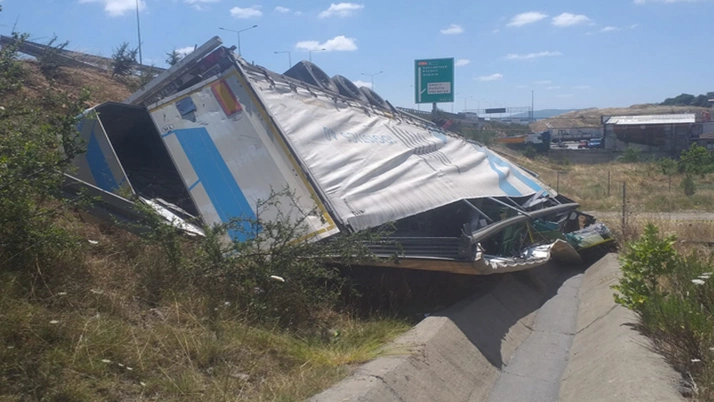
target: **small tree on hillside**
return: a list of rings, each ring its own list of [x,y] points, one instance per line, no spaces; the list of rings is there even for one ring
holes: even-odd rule
[[[40,70],[47,79],[53,79],[58,76],[61,65],[59,58],[61,53],[70,42],[66,41],[57,44],[57,37],[53,35],[53,38],[47,43],[48,49],[39,56],[38,59]]]
[[[171,52],[167,53],[166,52],[167,57],[165,61],[169,66],[173,66],[176,64],[183,58],[181,54],[175,49],[174,48]]]
[[[684,150],[681,154],[678,168],[681,173],[685,173],[691,175],[703,175],[709,173],[714,172],[714,159],[709,151],[704,147],[700,146],[693,142],[688,150]]]
[[[115,50],[112,56],[112,67],[113,69],[112,76],[127,76],[133,73],[136,65],[137,65],[137,57],[138,49],[129,49],[129,45],[128,42],[124,42]]]

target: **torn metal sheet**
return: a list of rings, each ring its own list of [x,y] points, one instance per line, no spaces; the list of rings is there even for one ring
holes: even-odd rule
[[[110,103],[95,107],[82,124],[87,126],[91,115],[103,129],[102,150],[118,180],[175,225],[189,224],[182,216],[194,216],[204,225],[224,224],[241,218],[247,225],[258,216],[259,203],[286,188],[293,193],[259,214],[261,220],[284,219],[303,223],[311,241],[326,241],[346,233],[373,230],[392,222],[396,232],[388,238],[366,245],[388,265],[417,269],[438,270],[482,275],[528,269],[556,257],[577,260],[577,250],[597,239],[608,240],[606,231],[587,229],[595,220],[576,211],[579,206],[541,182],[535,174],[518,166],[479,143],[469,141],[420,118],[401,112],[375,93],[354,87],[346,78],[337,75],[340,86],[314,64],[306,63],[284,75],[244,62],[215,37],[120,104]],[[78,158],[78,177],[112,193],[119,190],[110,183],[95,180],[97,170]],[[250,234],[244,230],[233,230],[227,234],[233,241],[244,241]]]

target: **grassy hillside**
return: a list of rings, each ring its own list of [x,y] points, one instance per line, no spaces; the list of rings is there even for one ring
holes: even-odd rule
[[[628,115],[661,114],[698,113],[707,110],[706,108],[687,106],[669,106],[647,104],[643,105],[636,105],[626,108],[605,108],[601,109],[593,108],[574,111],[543,120],[535,122],[530,125],[532,129],[537,132],[549,129],[549,125],[553,128],[599,127],[601,124],[601,116],[606,115]]]
[[[71,169],[71,158],[84,150],[76,138],[76,116],[88,106],[109,100],[120,101],[129,95],[128,85],[92,70],[60,69],[51,81],[41,74],[38,63],[18,61],[12,45],[0,51],[0,268],[0,401],[114,401],[137,400],[184,401],[223,401],[302,400],[347,375],[357,365],[377,355],[380,346],[408,328],[408,321],[381,309],[383,304],[375,303],[372,309],[361,309],[360,288],[332,264],[336,255],[353,256],[360,248],[358,240],[346,238],[330,247],[295,241],[301,230],[284,222],[260,222],[264,234],[250,242],[226,246],[216,240],[225,227],[209,230],[206,238],[187,238],[147,212],[147,233],[140,238],[113,224],[97,223],[81,212],[92,200],[70,202],[61,198],[62,173]],[[267,249],[267,235],[278,243]]]

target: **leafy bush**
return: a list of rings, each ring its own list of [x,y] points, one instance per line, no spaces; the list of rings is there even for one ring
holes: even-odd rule
[[[624,163],[636,163],[641,161],[641,151],[637,148],[632,147],[628,146],[620,157],[619,160]]]
[[[674,248],[674,244],[676,240],[675,236],[662,237],[657,227],[651,223],[646,226],[642,235],[638,240],[627,245],[620,258],[621,263],[622,277],[618,285],[612,287],[621,294],[615,294],[615,302],[635,311],[639,312],[650,297],[658,291],[658,280],[661,275],[669,274],[676,268],[677,260],[677,254]]]
[[[64,180],[63,172],[67,171],[73,158],[82,151],[78,139],[76,116],[81,112],[87,93],[76,99],[50,90],[39,101],[29,100],[20,89],[23,82],[22,64],[17,59],[17,48],[27,36],[14,34],[15,42],[0,51],[0,98],[5,99],[0,113],[0,213],[0,269],[23,268],[33,267],[39,260],[48,261],[69,247],[71,240],[54,222],[54,218],[68,205],[61,197],[61,186]]]
[[[116,49],[112,55],[112,76],[127,76],[133,74],[137,63],[137,59],[138,49],[130,49],[128,42],[124,42]]]
[[[677,172],[678,164],[674,159],[670,158],[662,158],[658,160],[658,165],[663,175],[672,175]]]
[[[347,281],[337,267],[368,260],[371,255],[364,245],[365,240],[374,240],[382,236],[384,232],[345,235],[333,240],[320,242],[309,241],[305,224],[306,217],[295,217],[280,211],[280,200],[293,197],[288,191],[273,194],[268,200],[257,203],[258,217],[269,211],[278,211],[276,218],[271,220],[253,219],[237,219],[227,224],[206,228],[206,237],[186,243],[186,239],[155,214],[149,223],[152,229],[147,235],[147,240],[163,249],[164,264],[154,263],[146,281],[147,297],[156,296],[175,285],[184,286],[190,284],[211,297],[209,312],[227,303],[241,309],[253,320],[264,322],[276,322],[286,327],[298,327],[313,324],[322,313],[337,306],[344,292],[349,290]],[[243,241],[225,242],[225,234],[244,234],[248,239]]]
[[[696,184],[694,179],[692,175],[687,173],[681,183],[681,186],[683,191],[686,196],[691,196],[695,194],[696,192]]]
[[[678,170],[682,173],[694,175],[703,175],[714,171],[714,159],[709,151],[704,147],[700,146],[695,143],[692,143],[689,149],[682,151],[678,167]]]
[[[621,259],[623,275],[618,285],[612,287],[621,293],[615,295],[616,302],[636,312],[640,318],[642,330],[653,339],[655,345],[681,373],[687,373],[698,401],[714,401],[714,360],[711,356],[714,339],[714,289],[710,280],[714,274],[714,254],[695,249],[683,254],[674,250],[674,236],[662,237],[655,226],[649,224],[640,238],[628,246]]]
[[[55,35],[47,44],[49,48],[38,57],[39,66],[42,73],[47,79],[55,79],[59,73],[61,65],[59,58],[62,51],[70,43],[67,41],[56,44],[57,38]]]

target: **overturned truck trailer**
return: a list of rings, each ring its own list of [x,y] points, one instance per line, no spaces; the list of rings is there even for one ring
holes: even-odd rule
[[[579,251],[611,240],[608,229],[593,218],[577,211],[578,205],[547,187],[532,173],[517,166],[482,145],[442,130],[430,122],[398,110],[369,88],[359,88],[342,76],[331,77],[310,62],[300,62],[282,75],[245,62],[215,37],[121,103],[106,103],[87,111],[79,129],[87,144],[87,153],[76,160],[77,173],[67,179],[70,194],[83,189],[101,196],[103,203],[93,211],[101,215],[132,219],[128,194],[133,194],[194,235],[201,234],[200,226],[230,222],[234,218],[255,218],[257,201],[270,197],[273,191],[288,188],[295,194],[259,216],[267,220],[283,215],[304,220],[310,241],[329,241],[336,236],[375,229],[392,222],[396,229],[391,236],[367,245],[381,259],[381,265],[479,275],[528,269],[554,259],[577,260]],[[228,234],[234,241],[246,240],[247,231],[236,230]]]

